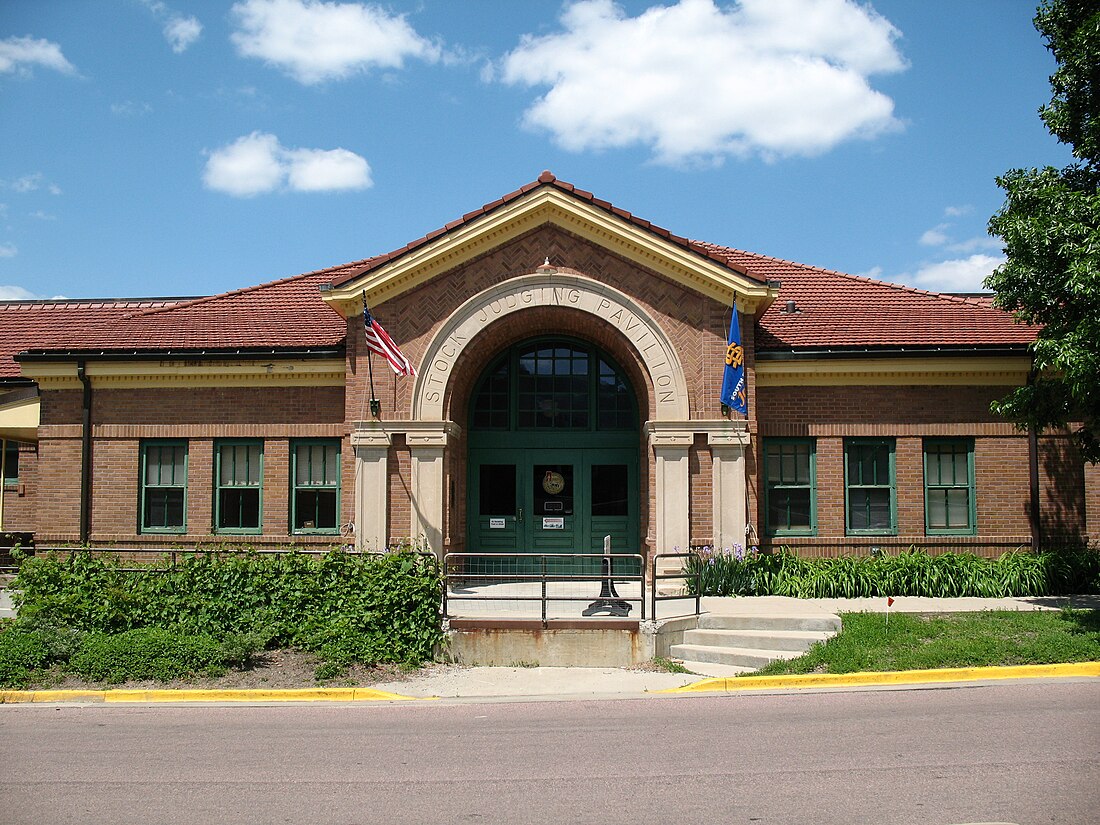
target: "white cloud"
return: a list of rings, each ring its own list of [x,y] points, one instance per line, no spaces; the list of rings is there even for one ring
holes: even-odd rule
[[[42,177],[42,173],[32,173],[34,174],[25,175],[17,179],[10,184],[10,188],[14,191],[20,193],[26,193],[38,190],[40,188]]]
[[[139,0],[155,16],[163,22],[163,34],[173,51],[178,54],[183,52],[199,39],[203,29],[201,22],[193,16],[185,17],[175,12],[165,3],[161,0]]]
[[[22,287],[15,285],[0,285],[0,300],[6,301],[19,300],[41,300],[46,299],[46,296],[33,293]],[[56,295],[50,300],[62,300],[66,297],[62,295]]]
[[[164,35],[174,53],[182,53],[200,37],[203,26],[195,17],[186,17],[174,16],[168,20],[164,27]]]
[[[21,287],[14,285],[0,285],[0,300],[8,301],[17,300],[31,300],[40,297]]]
[[[146,102],[138,102],[127,100],[120,103],[114,103],[110,104],[110,110],[112,114],[120,116],[136,116],[146,114],[152,111],[151,105]]]
[[[30,212],[30,217],[40,220],[47,221],[53,221],[57,219],[55,215],[49,214],[42,210],[37,210],[31,213]]]
[[[941,246],[948,242],[948,237],[945,231],[948,227],[948,224],[941,224],[927,230],[921,235],[919,241],[922,245],[933,246]]]
[[[945,207],[944,214],[949,217],[959,217],[967,214],[971,212],[973,208],[972,206],[967,204],[968,205],[950,206]]]
[[[48,40],[26,37],[11,37],[0,41],[0,73],[14,72],[26,76],[31,74],[32,67],[39,66],[68,74],[75,74],[75,68],[63,55],[59,45]]]
[[[288,149],[281,146],[277,137],[266,133],[255,132],[211,153],[204,171],[204,183],[207,188],[239,197],[248,197],[285,188],[294,191],[325,191],[363,189],[372,186],[371,171],[366,159],[346,149]]]
[[[314,84],[374,68],[401,68],[407,57],[433,62],[440,60],[442,48],[418,34],[401,15],[391,15],[379,6],[354,3],[321,2],[317,0],[245,0],[234,5],[232,11],[237,27],[230,37],[242,56],[258,58],[276,66],[304,84]]]
[[[1005,262],[1005,257],[975,254],[965,258],[944,261],[925,265],[910,277],[903,276],[904,281],[918,288],[940,292],[979,292],[984,290],[983,282],[996,268]]]
[[[0,258],[10,258],[14,257],[18,254],[18,250],[14,244],[10,243],[0,243]]]
[[[47,187],[47,191],[52,195],[57,196],[62,194],[62,189],[57,185],[51,182]]]
[[[290,188],[297,191],[325,191],[339,189],[361,189],[371,186],[370,168],[364,158],[342,148],[331,150],[301,149],[286,152],[288,181]]]
[[[524,35],[518,47],[503,58],[498,72],[504,83],[551,87],[525,111],[525,126],[549,130],[558,144],[572,151],[648,145],[659,162],[674,164],[689,160],[718,161],[727,156],[815,155],[853,137],[869,138],[901,126],[893,115],[893,100],[869,87],[868,75],[902,70],[906,64],[893,43],[900,34],[885,18],[853,0],[744,0],[729,9],[719,9],[712,0],[682,0],[673,6],[654,6],[633,19],[611,0],[581,0],[566,7],[560,20],[565,31],[544,36]]]

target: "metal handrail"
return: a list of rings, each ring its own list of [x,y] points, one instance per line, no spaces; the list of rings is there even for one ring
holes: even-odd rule
[[[652,605],[651,614],[655,619],[657,615],[657,602],[662,601],[667,601],[687,599],[694,599],[695,603],[694,615],[699,615],[701,611],[701,597],[698,573],[689,573],[682,568],[679,572],[658,574],[658,560],[662,559],[679,558],[685,559],[695,557],[694,553],[684,553],[662,553],[653,555],[653,584],[651,594]],[[669,580],[684,580],[690,578],[695,580],[694,594],[688,593],[682,594],[658,595],[658,582]]]
[[[527,601],[540,603],[540,617],[545,627],[548,621],[548,603],[553,602],[593,602],[593,596],[548,595],[547,584],[555,582],[597,582],[611,585],[615,582],[638,582],[639,597],[614,596],[612,601],[638,603],[642,621],[646,619],[645,580],[645,562],[641,554],[565,553],[477,553],[459,552],[445,554],[443,562],[444,581],[443,612],[444,618],[450,618],[448,607],[449,601],[499,601],[504,602]],[[497,582],[531,582],[540,584],[538,595],[501,595],[497,594],[451,595],[452,584],[458,580],[490,583]],[[538,561],[539,572],[479,573],[455,569],[455,563],[464,560],[478,560],[526,562]],[[568,573],[547,571],[547,560],[560,561],[580,559],[601,560],[601,573]],[[628,559],[635,562],[638,573],[633,575],[614,572],[615,561]],[[610,569],[604,571],[602,564],[604,560],[610,560]]]

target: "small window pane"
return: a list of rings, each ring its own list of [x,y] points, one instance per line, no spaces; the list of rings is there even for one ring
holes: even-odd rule
[[[514,516],[517,510],[516,501],[516,466],[511,464],[482,464],[479,470],[479,516]]]
[[[591,469],[591,512],[593,516],[626,516],[628,512],[628,467],[624,465],[593,465]]]

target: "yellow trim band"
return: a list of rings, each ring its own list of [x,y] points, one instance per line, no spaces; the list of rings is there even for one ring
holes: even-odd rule
[[[1026,383],[1031,364],[1029,356],[972,357],[930,356],[903,358],[800,359],[776,361],[758,360],[755,366],[756,384],[760,388],[786,386],[907,385],[957,385],[1018,386]]]

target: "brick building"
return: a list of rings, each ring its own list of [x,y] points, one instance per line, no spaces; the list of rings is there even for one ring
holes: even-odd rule
[[[388,254],[212,297],[145,300],[17,302],[0,303],[0,439],[4,448],[0,532],[32,535],[38,544],[76,543],[155,548],[214,542],[332,544],[350,538],[371,549],[414,536],[435,550],[592,551],[610,534],[619,551],[651,554],[696,545],[787,545],[809,555],[894,547],[964,548],[988,555],[1032,543],[1035,533],[1100,537],[1100,471],[1082,463],[1064,437],[1029,438],[989,412],[991,402],[1028,379],[1031,330],[979,298],[935,294],[687,239],[544,173],[538,180]],[[745,356],[749,416],[727,411],[718,400],[732,303],[736,297]],[[398,377],[364,346],[364,300],[417,369],[417,377]]]

